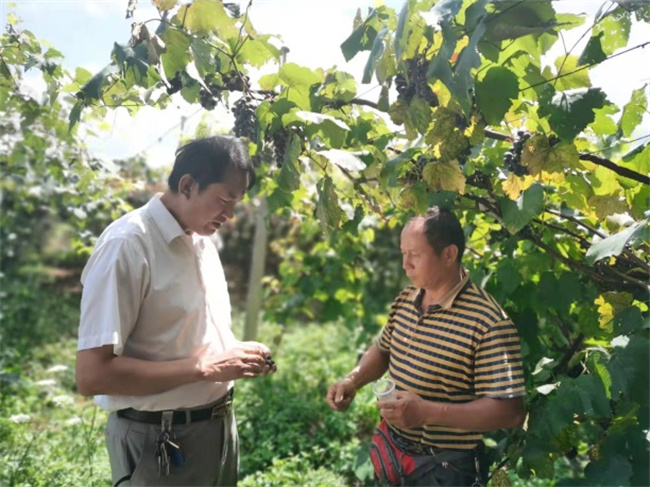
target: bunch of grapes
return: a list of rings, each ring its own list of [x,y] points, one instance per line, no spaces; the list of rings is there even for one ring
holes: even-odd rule
[[[203,108],[207,110],[213,110],[217,104],[217,100],[211,91],[201,88],[199,92],[199,97],[200,103]]]
[[[230,72],[221,74],[222,79],[224,88],[229,91],[240,91],[242,92],[250,90],[250,78],[247,76],[240,76],[236,71],[232,70]]]
[[[427,78],[428,61],[424,56],[407,60],[407,71],[408,79],[401,73],[396,75],[394,79],[397,92],[398,92],[398,99],[403,99],[408,103],[415,97],[425,101],[432,107],[438,106],[438,98],[429,85]]]
[[[232,111],[235,117],[235,122],[233,130],[234,134],[238,137],[248,137],[253,142],[257,142],[257,119],[255,109],[252,104],[252,99],[248,94],[234,103]]]
[[[273,152],[274,158],[278,167],[281,167],[283,162],[290,136],[290,132],[283,128],[278,130],[271,135],[271,139],[273,147]]]
[[[398,99],[404,99],[407,103],[412,99],[415,93],[415,88],[409,84],[404,75],[400,73],[396,75],[394,80],[395,82],[396,89],[398,93]]]
[[[171,95],[181,90],[182,86],[181,72],[177,71],[174,77],[169,80],[168,79],[169,85],[166,89],[167,93]]]
[[[512,147],[504,154],[504,162],[507,169],[518,176],[526,175],[528,171],[526,167],[521,165],[521,155],[524,144],[532,135],[523,131],[518,131]]]
[[[413,184],[423,180],[423,173],[424,169],[427,164],[435,159],[426,156],[421,154],[416,159],[412,159],[411,162],[413,166],[407,170],[404,178],[406,183]]]
[[[418,57],[408,61],[409,77],[411,84],[415,89],[415,96],[425,101],[432,107],[438,106],[438,98],[429,85],[427,77],[428,63],[427,59],[423,57]]]

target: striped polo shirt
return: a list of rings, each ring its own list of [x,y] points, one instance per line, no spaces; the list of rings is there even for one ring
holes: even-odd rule
[[[467,276],[440,304],[430,306],[424,314],[419,310],[424,290],[411,286],[405,288],[393,303],[388,320],[378,341],[379,348],[390,353],[389,374],[399,390],[413,391],[425,400],[464,403],[484,397],[499,398],[512,398],[525,394],[520,344],[516,328],[493,297],[470,281]],[[432,424],[412,429],[403,429],[391,426],[403,438],[426,445],[450,449],[473,449],[482,440],[482,433]]]

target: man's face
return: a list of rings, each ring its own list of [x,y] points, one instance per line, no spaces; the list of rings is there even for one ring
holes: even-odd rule
[[[434,288],[445,281],[448,277],[453,268],[452,263],[444,250],[440,255],[436,254],[428,242],[424,230],[424,219],[419,219],[411,222],[403,229],[401,236],[401,249],[403,261],[402,264],[407,276],[416,287],[425,288]]]
[[[211,184],[199,193],[199,184],[193,181],[185,211],[187,226],[186,231],[191,231],[203,236],[211,235],[222,226],[225,222],[233,217],[234,205],[243,199],[248,183],[248,174],[236,169],[228,169],[222,182]]]

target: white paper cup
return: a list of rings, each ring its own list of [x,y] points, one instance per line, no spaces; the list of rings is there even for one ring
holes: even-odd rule
[[[396,399],[395,395],[396,391],[395,386],[395,382],[391,379],[380,379],[374,383],[372,388],[373,392],[376,396],[378,401],[392,400]]]

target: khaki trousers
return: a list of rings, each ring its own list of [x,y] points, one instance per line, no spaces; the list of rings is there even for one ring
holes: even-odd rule
[[[113,487],[144,486],[232,486],[237,485],[239,461],[238,453],[239,449],[235,418],[232,409],[225,417],[182,425],[172,425],[172,431],[175,436],[175,441],[181,448],[185,461],[182,467],[170,466],[169,476],[159,475],[158,461],[155,457],[155,443],[161,431],[161,425],[149,424],[118,417],[114,411],[109,416],[106,428],[106,443],[109,456],[112,475]]]

